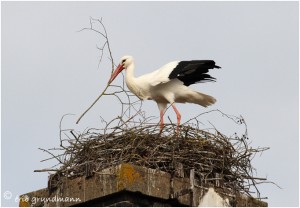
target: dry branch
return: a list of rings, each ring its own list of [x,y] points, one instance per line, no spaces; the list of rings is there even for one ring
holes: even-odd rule
[[[80,31],[89,30],[97,33],[101,35],[104,39],[104,43],[102,47],[101,48],[97,46],[97,47],[101,52],[98,66],[100,65],[104,52],[106,45],[109,54],[109,58],[111,61],[112,66],[111,67],[111,73],[113,73],[114,68],[115,64],[114,63],[112,54],[110,46],[107,32],[105,27],[102,21],[102,17],[101,19],[95,19],[90,17],[90,27],[81,29]],[[105,88],[96,99],[82,114],[78,119],[76,122],[76,124],[78,124],[82,118],[98,101],[106,92],[110,85],[108,83]],[[94,22],[97,22],[101,27],[99,30],[95,29],[94,26]]]

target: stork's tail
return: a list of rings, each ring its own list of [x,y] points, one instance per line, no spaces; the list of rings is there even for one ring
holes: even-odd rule
[[[193,103],[198,104],[204,107],[207,107],[215,103],[216,101],[217,100],[213,97],[196,91],[192,91],[189,97],[189,102]]]

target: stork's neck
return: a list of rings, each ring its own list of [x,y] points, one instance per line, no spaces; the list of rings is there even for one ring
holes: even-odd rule
[[[130,91],[137,95],[137,94],[139,90],[137,85],[137,81],[135,76],[134,74],[134,70],[135,66],[134,63],[132,63],[126,68],[125,72],[126,70],[126,76],[125,78],[126,84]]]
[[[135,67],[134,63],[132,63],[129,65],[128,66],[125,71],[126,71],[126,83],[127,81],[131,82],[135,82],[135,78],[134,71]]]

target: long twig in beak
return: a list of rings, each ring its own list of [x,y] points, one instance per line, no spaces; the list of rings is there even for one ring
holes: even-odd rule
[[[103,96],[110,85],[111,84],[107,84],[107,85],[103,91],[102,92],[91,105],[89,108],[84,111],[84,113],[82,113],[82,114],[78,119],[76,122],[76,124],[78,124],[82,117],[94,106],[99,99]]]
[[[111,76],[113,73],[115,64],[114,63],[112,54],[110,46],[106,29],[102,21],[102,17],[101,19],[96,19],[90,18],[90,27],[88,28],[84,28],[81,30],[80,31],[86,30],[90,30],[98,33],[105,38],[105,43],[102,49],[101,48],[102,53],[100,61],[101,63],[102,59],[103,51],[105,46],[107,46],[107,47],[109,54],[110,57],[109,58],[111,61],[112,68],[111,72]],[[92,104],[86,109],[78,119],[76,122],[77,125],[82,118],[96,103],[105,93],[109,87],[110,86],[110,82],[109,81],[105,88]],[[101,25],[104,32],[101,32],[93,28],[93,22],[91,21],[97,21]]]

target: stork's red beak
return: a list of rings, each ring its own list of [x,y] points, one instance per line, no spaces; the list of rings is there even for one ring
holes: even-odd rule
[[[111,77],[108,83],[110,84],[118,75],[123,69],[124,69],[122,64],[119,64],[116,69],[111,76]]]

